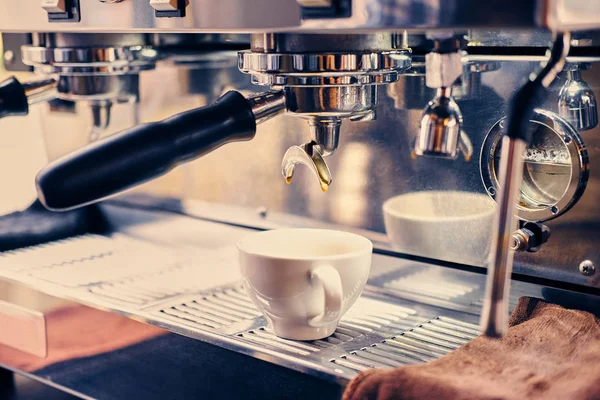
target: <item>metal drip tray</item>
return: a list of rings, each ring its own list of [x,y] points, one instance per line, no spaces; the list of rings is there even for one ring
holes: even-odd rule
[[[362,370],[374,367],[391,367],[405,363],[425,362],[458,347],[473,337],[477,317],[409,302],[396,297],[387,297],[377,294],[378,287],[370,286],[343,318],[334,334],[321,340],[302,342],[278,338],[270,330],[265,319],[253,304],[238,281],[237,266],[229,251],[196,250],[171,252],[122,235],[110,237],[88,235],[3,254],[0,258],[0,273],[51,294],[132,316],[175,332],[309,373],[344,381]],[[421,275],[396,278],[400,270],[387,267],[374,267],[375,275],[391,284],[422,281]],[[223,274],[207,279],[207,269],[217,265]],[[442,283],[437,293],[433,288],[431,294],[438,297],[452,287]],[[462,323],[469,328],[468,332],[458,330]],[[468,291],[464,282],[460,293]]]
[[[51,295],[132,317],[180,334],[310,374],[343,383],[367,368],[392,368],[400,365],[426,362],[442,356],[468,342],[478,334],[478,317],[484,277],[386,256],[374,255],[371,277],[361,297],[342,319],[334,334],[321,340],[302,342],[277,338],[271,331],[265,319],[249,299],[240,283],[234,242],[249,231],[220,224],[177,217],[173,223],[173,231],[169,231],[169,222],[157,230],[148,229],[145,233],[128,234],[125,229],[112,236],[89,235],[6,253],[0,254],[0,277],[18,281]],[[204,232],[207,244],[180,245],[181,240],[176,236],[179,231]],[[164,241],[143,236],[156,233],[165,237]],[[216,236],[227,238],[215,245]],[[536,294],[530,291],[517,290],[519,294]]]

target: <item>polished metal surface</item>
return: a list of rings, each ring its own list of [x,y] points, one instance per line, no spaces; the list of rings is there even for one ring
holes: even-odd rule
[[[500,182],[502,182],[496,200],[499,204],[498,212],[492,234],[490,256],[487,274],[486,295],[482,312],[481,325],[482,332],[487,336],[494,337],[502,337],[508,328],[508,304],[507,299],[510,292],[510,279],[513,263],[512,235],[517,225],[515,215],[515,211],[520,191],[521,178],[523,171],[522,155],[528,145],[522,140],[516,140],[505,137],[502,144],[503,148],[500,164]]]
[[[503,337],[508,328],[507,311],[511,277],[514,258],[511,241],[512,234],[516,228],[516,217],[515,212],[523,179],[524,160],[522,155],[529,143],[524,140],[526,136],[517,132],[512,132],[513,136],[507,136],[503,138],[501,159],[500,160],[499,189],[497,198],[498,208],[492,234],[492,240],[488,263],[486,294],[481,320],[482,333],[490,337]],[[529,83],[540,84],[543,90],[548,88],[562,69],[565,64],[569,50],[571,37],[569,33],[557,33],[546,63],[542,63],[540,72],[536,75],[531,75]],[[526,122],[530,111],[522,110],[528,113],[523,117],[524,121],[508,121],[520,127]],[[524,103],[521,107],[529,107],[530,103],[535,104],[534,93],[530,99],[521,99]],[[520,117],[519,112],[511,114]]]
[[[45,78],[34,81],[30,81],[22,83],[22,86],[25,92],[25,96],[27,97],[28,104],[31,105],[47,101],[57,97],[57,80],[50,78]]]
[[[30,104],[53,99],[56,85],[61,101],[45,104],[44,130],[52,117],[62,127],[85,118],[90,141],[108,133],[117,124],[130,125],[209,102],[226,88],[248,89],[239,80],[218,77],[216,71],[231,70],[231,50],[241,46],[212,42],[213,47],[178,46],[185,32],[253,32],[250,51],[239,52],[239,69],[252,75],[253,84],[270,86],[272,91],[246,97],[260,126],[259,143],[240,144],[174,172],[176,180],[156,190],[179,198],[209,200],[208,217],[254,228],[240,210],[221,209],[215,202],[249,207],[263,226],[277,226],[273,216],[295,214],[292,224],[332,223],[340,229],[360,228],[378,240],[378,250],[392,254],[381,223],[381,203],[399,193],[437,189],[489,193],[501,203],[497,224],[489,233],[494,243],[485,296],[482,276],[375,254],[373,273],[362,300],[349,312],[332,338],[303,343],[276,338],[240,287],[232,244],[249,230],[185,218],[173,218],[127,209],[110,214],[117,233],[109,236],[88,236],[4,254],[0,259],[0,276],[60,297],[134,318],[209,343],[343,384],[361,371],[431,361],[472,340],[479,332],[475,323],[483,305],[482,323],[485,335],[500,336],[504,332],[507,315],[519,295],[533,295],[557,302],[570,296],[564,292],[548,295],[547,288],[517,283],[509,294],[516,196],[521,195],[518,216],[528,220],[551,220],[557,241],[549,241],[538,254],[517,256],[514,270],[527,276],[598,288],[594,274],[600,255],[597,237],[596,181],[584,197],[589,172],[588,155],[578,130],[593,130],[597,124],[597,110],[592,88],[598,89],[598,77],[582,80],[577,66],[537,113],[539,122],[532,146],[508,140],[500,151],[501,125],[508,97],[530,71],[532,57],[479,55],[467,62],[463,53],[428,54],[426,71],[412,71],[412,92],[394,82],[410,68],[409,37],[381,30],[484,27],[483,33],[469,28],[470,46],[538,46],[549,37],[547,31],[487,32],[487,26],[549,27],[554,31],[600,27],[594,2],[536,1],[491,1],[454,0],[437,4],[423,0],[353,0],[349,14],[339,18],[312,16],[302,21],[302,7],[329,7],[330,1],[258,0],[254,2],[191,0],[185,18],[158,19],[148,1],[82,1],[82,21],[76,24],[50,23],[37,1],[23,0],[17,9],[14,4],[0,4],[0,31],[82,32],[78,35],[34,35],[34,45],[24,47],[24,58],[37,72],[57,77],[31,90]],[[336,181],[326,198],[293,171],[298,164],[306,165],[325,192]],[[537,76],[547,88],[562,68],[565,54]],[[420,120],[414,109],[432,96],[425,84],[438,90],[423,114],[414,152],[410,152]],[[594,36],[566,37],[567,41],[583,47],[594,45]],[[451,165],[445,159],[419,160],[414,155],[434,155],[455,159],[459,151],[465,156]],[[288,184],[293,177],[297,184],[283,190],[277,166],[283,152],[282,172]],[[598,158],[594,132],[589,134],[591,157]],[[538,159],[537,149],[556,161],[552,166]],[[271,119],[286,111],[305,120],[283,118]],[[132,104],[127,116],[118,108],[120,103]],[[173,32],[174,41],[156,36],[161,32]],[[377,87],[388,83],[388,99]],[[598,61],[586,55],[571,62]],[[455,233],[468,243],[469,231]],[[527,249],[525,236],[516,249]],[[113,32],[111,37],[91,32]],[[465,263],[461,258],[442,260]]]
[[[6,253],[0,259],[0,282],[12,281],[49,295],[119,314],[215,345],[328,380],[344,384],[361,371],[372,368],[389,368],[433,360],[468,342],[478,334],[476,319],[481,306],[483,276],[375,254],[368,286],[359,301],[342,319],[336,332],[326,339],[304,342],[281,339],[273,335],[264,318],[254,306],[240,285],[234,242],[254,230],[153,211],[144,211],[106,205],[103,210],[117,231],[109,236],[90,235]],[[512,308],[520,295],[547,297],[553,293],[535,285],[517,282],[511,300]],[[0,363],[11,365],[10,360],[0,358]]]
[[[185,48],[181,49],[180,46],[188,46],[184,38],[179,44],[172,44],[176,48],[160,47],[160,63],[166,65],[172,65],[180,68],[193,69],[214,69],[229,68],[236,65],[237,56],[237,52],[226,50],[202,50],[203,43],[193,43],[192,46],[199,46],[196,48],[187,49]],[[157,46],[161,46],[161,40],[159,38]],[[221,45],[229,43],[225,40]],[[208,45],[215,45],[215,43],[208,43]]]
[[[553,112],[537,109],[530,119],[528,128],[533,132],[532,140],[523,154],[525,165],[517,212],[519,218],[526,221],[547,221],[562,215],[577,203],[587,187],[590,166],[587,150],[582,138],[571,124]],[[493,126],[483,143],[480,159],[483,184],[491,197],[495,198],[498,191],[501,151],[501,141],[506,122],[504,117]]]
[[[581,72],[580,68],[585,67],[585,65],[566,65],[568,77],[559,94],[558,105],[559,114],[573,125],[576,129],[581,131],[593,129],[598,125],[598,112],[596,96],[587,83],[581,77]]]
[[[443,32],[429,32],[428,37],[434,42],[434,51],[429,52],[425,57],[425,83],[427,87],[436,89],[435,97],[425,107],[422,114],[419,131],[415,144],[415,156],[428,156],[455,159],[458,152],[459,138],[463,138],[461,147],[466,159],[470,159],[472,152],[467,135],[462,132],[462,114],[458,105],[452,97],[453,87],[464,73],[463,60],[463,54],[460,50],[461,40],[453,38],[451,34]],[[438,52],[445,42],[450,51]]]
[[[461,52],[446,53],[430,52],[425,56],[426,72],[426,84],[428,87],[436,89],[441,88],[445,88],[453,86],[458,78],[463,74],[463,64],[462,60],[463,56]]]
[[[76,24],[65,22],[49,22],[47,14],[42,10],[39,0],[23,0],[18,3],[6,2],[0,8],[0,31],[45,31],[98,32],[148,30],[175,32],[184,30],[192,32],[221,31],[279,31],[297,28],[304,30],[331,30],[340,29],[367,30],[377,28],[382,29],[421,29],[479,27],[529,28],[546,27],[552,30],[573,30],[592,29],[599,26],[594,2],[577,2],[576,6],[557,0],[537,1],[497,0],[489,1],[484,4],[475,0],[455,0],[436,3],[425,0],[352,0],[350,16],[341,18],[314,18],[302,20],[300,4],[295,0],[256,0],[250,4],[243,0],[226,0],[216,3],[210,0],[192,0],[186,10],[186,16],[182,18],[157,18],[149,1],[131,1],[114,2],[86,1],[81,4],[81,21]],[[461,12],[464,10],[478,10],[478,12]],[[222,9],[228,9],[229,13],[223,13]]]
[[[29,45],[36,47],[73,49],[74,48],[87,48],[91,47],[100,48],[128,47],[137,46],[148,46],[152,44],[148,35],[142,32],[130,33],[121,32],[117,33],[87,33],[89,32],[75,33],[53,32],[35,31],[32,35]]]
[[[281,91],[273,91],[254,95],[247,98],[256,120],[257,125],[266,121],[284,112],[285,110],[285,94]]]
[[[580,263],[579,268],[581,274],[586,276],[590,276],[595,274],[595,265],[589,260],[585,260]]]
[[[296,114],[326,117],[352,117],[372,110],[376,104],[376,90],[374,85],[396,81],[399,73],[410,67],[410,54],[404,50],[393,50],[392,34],[346,35],[314,35],[266,34],[252,36],[252,50],[239,52],[238,66],[241,71],[251,75],[254,83],[259,85],[282,86],[286,88],[286,107],[288,111]]]
[[[332,53],[333,48],[338,55],[346,53],[355,53],[359,50],[365,53],[374,53],[399,48],[397,34],[392,32],[378,32],[364,33],[348,32],[334,33],[330,32],[320,33],[287,32],[283,33],[275,33],[253,34],[250,38],[250,47],[253,52],[260,53],[299,54],[322,54]],[[318,64],[306,66],[310,68],[319,68]],[[258,60],[279,59],[277,58],[258,58]],[[285,69],[291,66],[280,66]]]
[[[154,67],[158,57],[157,51],[152,47],[136,45],[135,46],[113,47],[74,47],[76,48],[24,46],[22,50],[23,62],[37,69],[40,73],[51,74],[85,75],[96,74],[100,75],[137,73]]]
[[[320,153],[324,156],[328,156],[333,154],[337,148],[339,143],[339,138],[341,123],[340,119],[316,118],[309,120],[309,125],[312,138],[315,143]]]
[[[63,100],[95,102],[91,111],[97,116],[98,101],[105,105],[111,102],[128,102],[137,101],[139,96],[139,72],[154,68],[160,54],[153,48],[145,45],[145,38],[137,35],[121,38],[110,35],[97,35],[88,43],[75,35],[51,35],[41,36],[36,39],[44,46],[28,45],[22,47],[23,62],[35,68],[37,72],[45,75],[56,76],[58,93],[57,97]],[[94,129],[101,133],[108,123],[95,123]],[[124,41],[141,43],[134,45],[117,45]],[[112,40],[118,44],[109,46],[103,42]],[[80,46],[78,47],[47,47],[49,46]],[[106,105],[105,111],[109,109],[111,105]],[[91,136],[98,136],[94,132]]]
[[[102,101],[129,102],[137,100],[139,95],[139,75],[135,74],[111,75],[93,75],[60,75],[57,80],[58,97],[64,100],[77,101]]]
[[[199,32],[232,31],[271,30],[296,27],[300,25],[300,7],[296,0],[257,0],[250,3],[237,0],[225,0],[218,2],[210,0],[193,0],[186,10],[186,16],[182,18],[158,18],[149,1],[141,1],[129,0],[116,3],[105,3],[98,1],[81,1],[81,19],[78,23],[66,22],[49,22],[47,13],[41,8],[39,0],[24,0],[18,4],[10,2],[0,4],[0,30],[28,32],[40,31],[53,32],[133,32],[141,30],[160,32],[177,32],[186,31]],[[230,11],[225,14],[223,10]]]
[[[528,243],[531,238],[531,232],[520,229],[513,233],[512,238],[511,249],[514,251],[526,251],[528,247]]]
[[[415,154],[421,156],[429,156],[455,159],[458,153],[458,145],[461,134],[463,119],[462,114],[457,104],[452,97],[452,87],[444,87],[438,89],[435,98],[429,102],[422,114],[419,133],[415,143]]]
[[[251,302],[239,284],[235,253],[231,241],[249,231],[183,218],[172,219],[141,212],[155,219],[162,232],[153,239],[146,236],[148,227],[124,226],[122,233],[114,237],[84,236],[80,238],[8,253],[1,258],[3,279],[8,277],[54,295],[74,299],[79,302],[126,315],[189,336],[329,379],[347,381],[359,371],[353,368],[340,368],[331,361],[369,344],[414,330],[417,335],[423,329],[418,326],[440,316],[458,316],[452,312],[411,305],[399,299],[393,300],[378,299],[376,295],[365,295],[343,319],[336,333],[331,338],[310,342],[298,342],[276,338],[270,331],[264,318]],[[171,235],[182,227],[205,233],[195,239],[197,245],[165,247],[163,234]],[[220,251],[210,250],[201,244],[206,240],[214,242],[214,234],[224,247]],[[435,335],[426,335],[421,341],[435,341]],[[464,320],[473,321],[474,315],[463,315]],[[128,261],[136,258],[139,265],[135,266]],[[74,276],[72,280],[60,279],[68,275]]]
[[[415,107],[399,109],[394,108],[395,99],[388,96],[385,90],[377,90],[377,119],[370,122],[341,123],[338,148],[333,155],[324,158],[334,183],[324,195],[314,175],[307,169],[297,168],[294,174],[294,185],[285,185],[281,176],[281,160],[287,149],[312,140],[310,128],[304,119],[284,115],[261,124],[253,141],[224,147],[203,159],[197,161],[140,190],[144,192],[181,198],[185,204],[192,200],[204,201],[201,217],[236,223],[249,221],[272,227],[280,215],[293,215],[291,226],[308,221],[314,225],[333,224],[337,229],[360,228],[362,234],[372,234],[386,242],[381,206],[388,198],[404,193],[427,190],[460,190],[485,194],[489,186],[483,185],[480,166],[485,137],[492,127],[505,116],[510,95],[520,86],[524,77],[535,71],[543,56],[498,55],[469,55],[469,62],[492,63],[495,69],[480,74],[479,96],[455,99],[463,113],[463,131],[470,139],[473,152],[470,162],[461,157],[453,161],[431,158],[411,158],[411,150],[419,125],[420,113],[414,109],[424,107],[430,98],[417,93],[405,94],[405,101]],[[578,134],[585,141],[590,165],[590,173],[587,188],[577,203],[566,212],[547,223],[553,235],[538,253],[517,253],[514,272],[533,277],[541,277],[596,288],[598,281],[579,273],[578,264],[588,258],[597,265],[600,255],[595,233],[598,227],[597,199],[599,184],[592,170],[598,158],[598,128]],[[173,67],[159,64],[157,69],[142,73],[141,93],[147,93],[139,105],[142,123],[166,117],[166,110],[181,112],[206,100],[202,95],[191,93],[187,86],[161,85],[162,81],[179,82],[181,75]],[[74,140],[63,138],[65,119],[84,127],[89,125],[85,112],[76,114],[54,113],[45,115],[44,129],[56,128],[46,142],[55,149],[60,145],[76,147]],[[600,90],[598,58],[570,58],[574,61],[592,62],[592,68],[582,71],[582,76],[594,91]],[[558,94],[566,79],[561,73],[540,108],[557,113]],[[211,78],[207,71],[197,71],[197,82]],[[448,256],[443,260],[470,264],[465,258]],[[114,123],[132,124],[131,120],[113,115]],[[267,208],[267,217],[259,217],[255,210]],[[223,211],[224,204],[235,207],[239,212]],[[247,87],[247,92],[259,92],[261,87]],[[467,232],[456,232],[467,240],[471,240]],[[399,88],[401,82],[389,84],[389,88]],[[402,79],[408,79],[409,69]]]
[[[89,104],[92,114],[92,128],[90,132],[90,142],[98,139],[102,133],[106,131],[110,125],[112,102],[110,101],[94,101]]]
[[[295,114],[301,117],[340,118],[348,118],[359,117],[369,113],[375,109],[377,102],[377,87],[374,85],[356,86],[352,85],[347,86],[342,85],[338,86],[295,86],[286,88],[286,108],[288,112]]]
[[[332,155],[339,143],[339,135],[342,119],[353,121],[369,121],[374,119],[377,96],[377,85],[397,81],[399,73],[410,67],[410,53],[405,50],[392,50],[395,44],[394,34],[358,34],[336,35],[308,34],[256,34],[251,36],[251,50],[239,52],[238,65],[240,71],[251,74],[253,83],[259,85],[267,85],[278,89],[284,87],[286,111],[309,120],[312,142],[297,146],[291,146],[286,152],[282,161],[282,173],[287,183],[291,183],[296,165],[305,165],[317,178],[323,192],[327,191],[332,182],[330,170],[323,157]]]
[[[396,81],[399,73],[410,67],[410,54],[404,50],[391,50],[391,42],[388,50],[375,52],[369,51],[363,51],[359,48],[355,49],[353,53],[335,53],[335,42],[329,46],[329,52],[308,54],[304,53],[265,53],[248,50],[239,53],[238,66],[242,72],[252,74],[254,83],[260,85],[273,85],[292,86],[315,85],[326,86],[382,84]]]
[[[386,85],[387,94],[394,99],[395,107],[399,109],[417,109],[421,110],[435,95],[436,89],[426,86],[426,68],[424,56],[412,55],[411,68],[399,76],[398,82],[393,85]],[[460,84],[456,83],[452,89],[453,98],[456,100],[466,100],[478,98],[482,95],[481,91],[483,74],[486,73],[496,71],[500,68],[500,63],[496,61],[482,60],[474,60],[474,56],[470,56],[466,53],[462,53],[462,75],[460,80]]]

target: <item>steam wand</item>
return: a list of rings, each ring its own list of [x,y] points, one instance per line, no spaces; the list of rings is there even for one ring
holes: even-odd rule
[[[498,206],[492,239],[490,257],[488,268],[485,299],[481,319],[481,327],[484,335],[492,337],[503,337],[508,327],[508,300],[514,253],[511,245],[513,233],[516,229],[515,209],[522,182],[523,164],[523,154],[532,138],[527,125],[538,101],[543,99],[550,84],[563,69],[570,46],[570,33],[557,33],[547,62],[542,64],[542,69],[537,75],[532,74],[528,82],[514,95],[509,110],[507,132],[503,139],[500,164],[499,189],[497,197]]]

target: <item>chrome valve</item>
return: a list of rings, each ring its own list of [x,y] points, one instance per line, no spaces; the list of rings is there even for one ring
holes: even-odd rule
[[[459,107],[452,97],[452,87],[460,82],[463,71],[462,59],[463,55],[460,46],[460,41],[451,36],[434,39],[434,50],[426,55],[425,61],[426,67],[426,86],[436,89],[436,94],[433,100],[428,103],[424,110],[421,118],[420,129],[415,144],[415,154],[421,156],[430,156],[455,159],[458,153],[459,140],[462,134],[462,114]]]
[[[559,114],[568,121],[579,131],[590,130],[596,127],[598,123],[598,113],[596,97],[589,85],[581,78],[581,70],[589,68],[589,64],[567,64],[565,68],[568,75],[567,80],[560,91],[558,105]]]

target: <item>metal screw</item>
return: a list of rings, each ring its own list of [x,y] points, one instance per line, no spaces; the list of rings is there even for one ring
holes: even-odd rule
[[[10,50],[8,50],[4,52],[4,56],[3,56],[5,64],[8,65],[12,65],[14,61],[14,52]]]
[[[580,273],[585,276],[590,276],[594,274],[595,272],[595,267],[592,261],[588,260],[585,260],[580,263],[579,268]]]
[[[513,234],[512,236],[511,245],[512,250],[517,251],[522,251],[526,246],[526,244],[523,239],[522,236],[517,234]]]
[[[258,215],[262,218],[266,218],[268,214],[268,209],[265,207],[259,207],[257,210]]]

